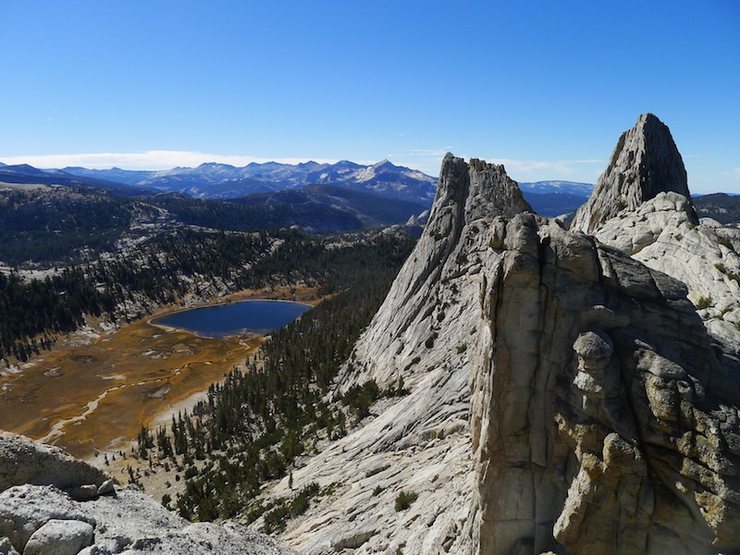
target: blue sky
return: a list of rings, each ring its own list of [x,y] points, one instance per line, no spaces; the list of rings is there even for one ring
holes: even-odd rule
[[[564,179],[594,182],[604,167],[620,133],[633,125],[640,112],[652,111],[668,124],[684,157],[693,192],[740,191],[740,2],[734,0],[479,2],[392,1],[234,2],[214,1],[0,1],[0,162],[27,161],[43,168],[71,163],[99,167],[161,168],[217,160],[241,164],[253,160],[338,160],[375,161],[385,158],[435,174],[444,151],[504,162],[510,175],[519,180]]]

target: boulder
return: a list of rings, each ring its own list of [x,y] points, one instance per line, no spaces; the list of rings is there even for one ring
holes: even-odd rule
[[[88,501],[94,499],[98,496],[98,487],[94,484],[88,484],[73,488],[68,490],[68,494],[76,501]]]
[[[47,555],[52,553],[56,555],[76,555],[84,548],[89,546],[93,540],[94,531],[93,526],[86,522],[75,520],[60,520],[52,519],[47,522],[32,535],[28,541],[24,550],[24,555]]]
[[[94,527],[96,523],[95,518],[86,514],[83,509],[63,492],[53,486],[39,486],[25,485],[12,487],[0,493],[0,537],[7,536],[18,551],[23,551],[30,537],[50,520],[75,521],[85,522]]]
[[[100,485],[109,478],[104,472],[80,460],[75,459],[62,449],[33,441],[21,435],[0,431],[0,492],[14,486],[26,484],[41,485],[52,485],[60,489],[70,489],[89,484]]]
[[[115,485],[113,479],[108,479],[99,486],[97,490],[97,495],[107,495],[115,493]]]
[[[46,554],[85,553],[91,555],[108,555],[112,553],[207,553],[216,552],[261,555],[287,555],[293,552],[266,536],[229,523],[221,525],[207,523],[190,524],[135,488],[129,487],[120,489],[115,496],[107,495],[84,501],[75,501],[68,493],[51,486],[22,485],[10,488],[0,494],[0,538],[7,537],[9,541],[0,542],[0,548],[10,553],[10,543],[18,553]]]

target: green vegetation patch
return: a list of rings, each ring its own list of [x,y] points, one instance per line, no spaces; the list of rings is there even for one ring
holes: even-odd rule
[[[416,501],[418,497],[418,494],[414,492],[401,491],[398,495],[395,500],[395,508],[396,512],[406,510],[410,507],[412,503]]]

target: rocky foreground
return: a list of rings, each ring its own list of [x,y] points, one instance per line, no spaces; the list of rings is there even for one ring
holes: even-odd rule
[[[209,553],[229,553],[249,555],[286,555],[293,552],[277,544],[274,540],[235,524],[190,523],[172,513],[134,487],[120,488],[101,471],[81,461],[72,458],[60,449],[43,445],[18,435],[0,432],[0,554],[47,555],[94,555],[146,553],[182,554]]]

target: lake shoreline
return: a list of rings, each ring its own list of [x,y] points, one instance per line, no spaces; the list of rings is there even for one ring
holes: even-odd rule
[[[267,335],[295,321],[316,305],[293,300],[261,298],[249,298],[201,305],[181,309],[151,317],[147,321],[148,325],[170,332],[175,331],[187,333],[200,337],[210,339],[220,339],[231,338],[245,339]],[[272,314],[250,314],[248,310],[250,307],[257,311],[264,306],[273,304],[288,305],[297,305],[304,309],[298,312],[291,312],[280,315]],[[230,319],[240,326],[250,321],[250,318],[261,319],[264,326],[266,318],[269,325],[264,327],[248,326],[231,329],[217,329]],[[220,320],[209,322],[202,318],[216,311],[238,311],[241,307],[248,311],[233,315],[221,314]],[[170,320],[187,314],[192,317],[201,316],[201,322],[194,321],[175,324]],[[210,326],[215,331],[209,332],[202,329]]]

